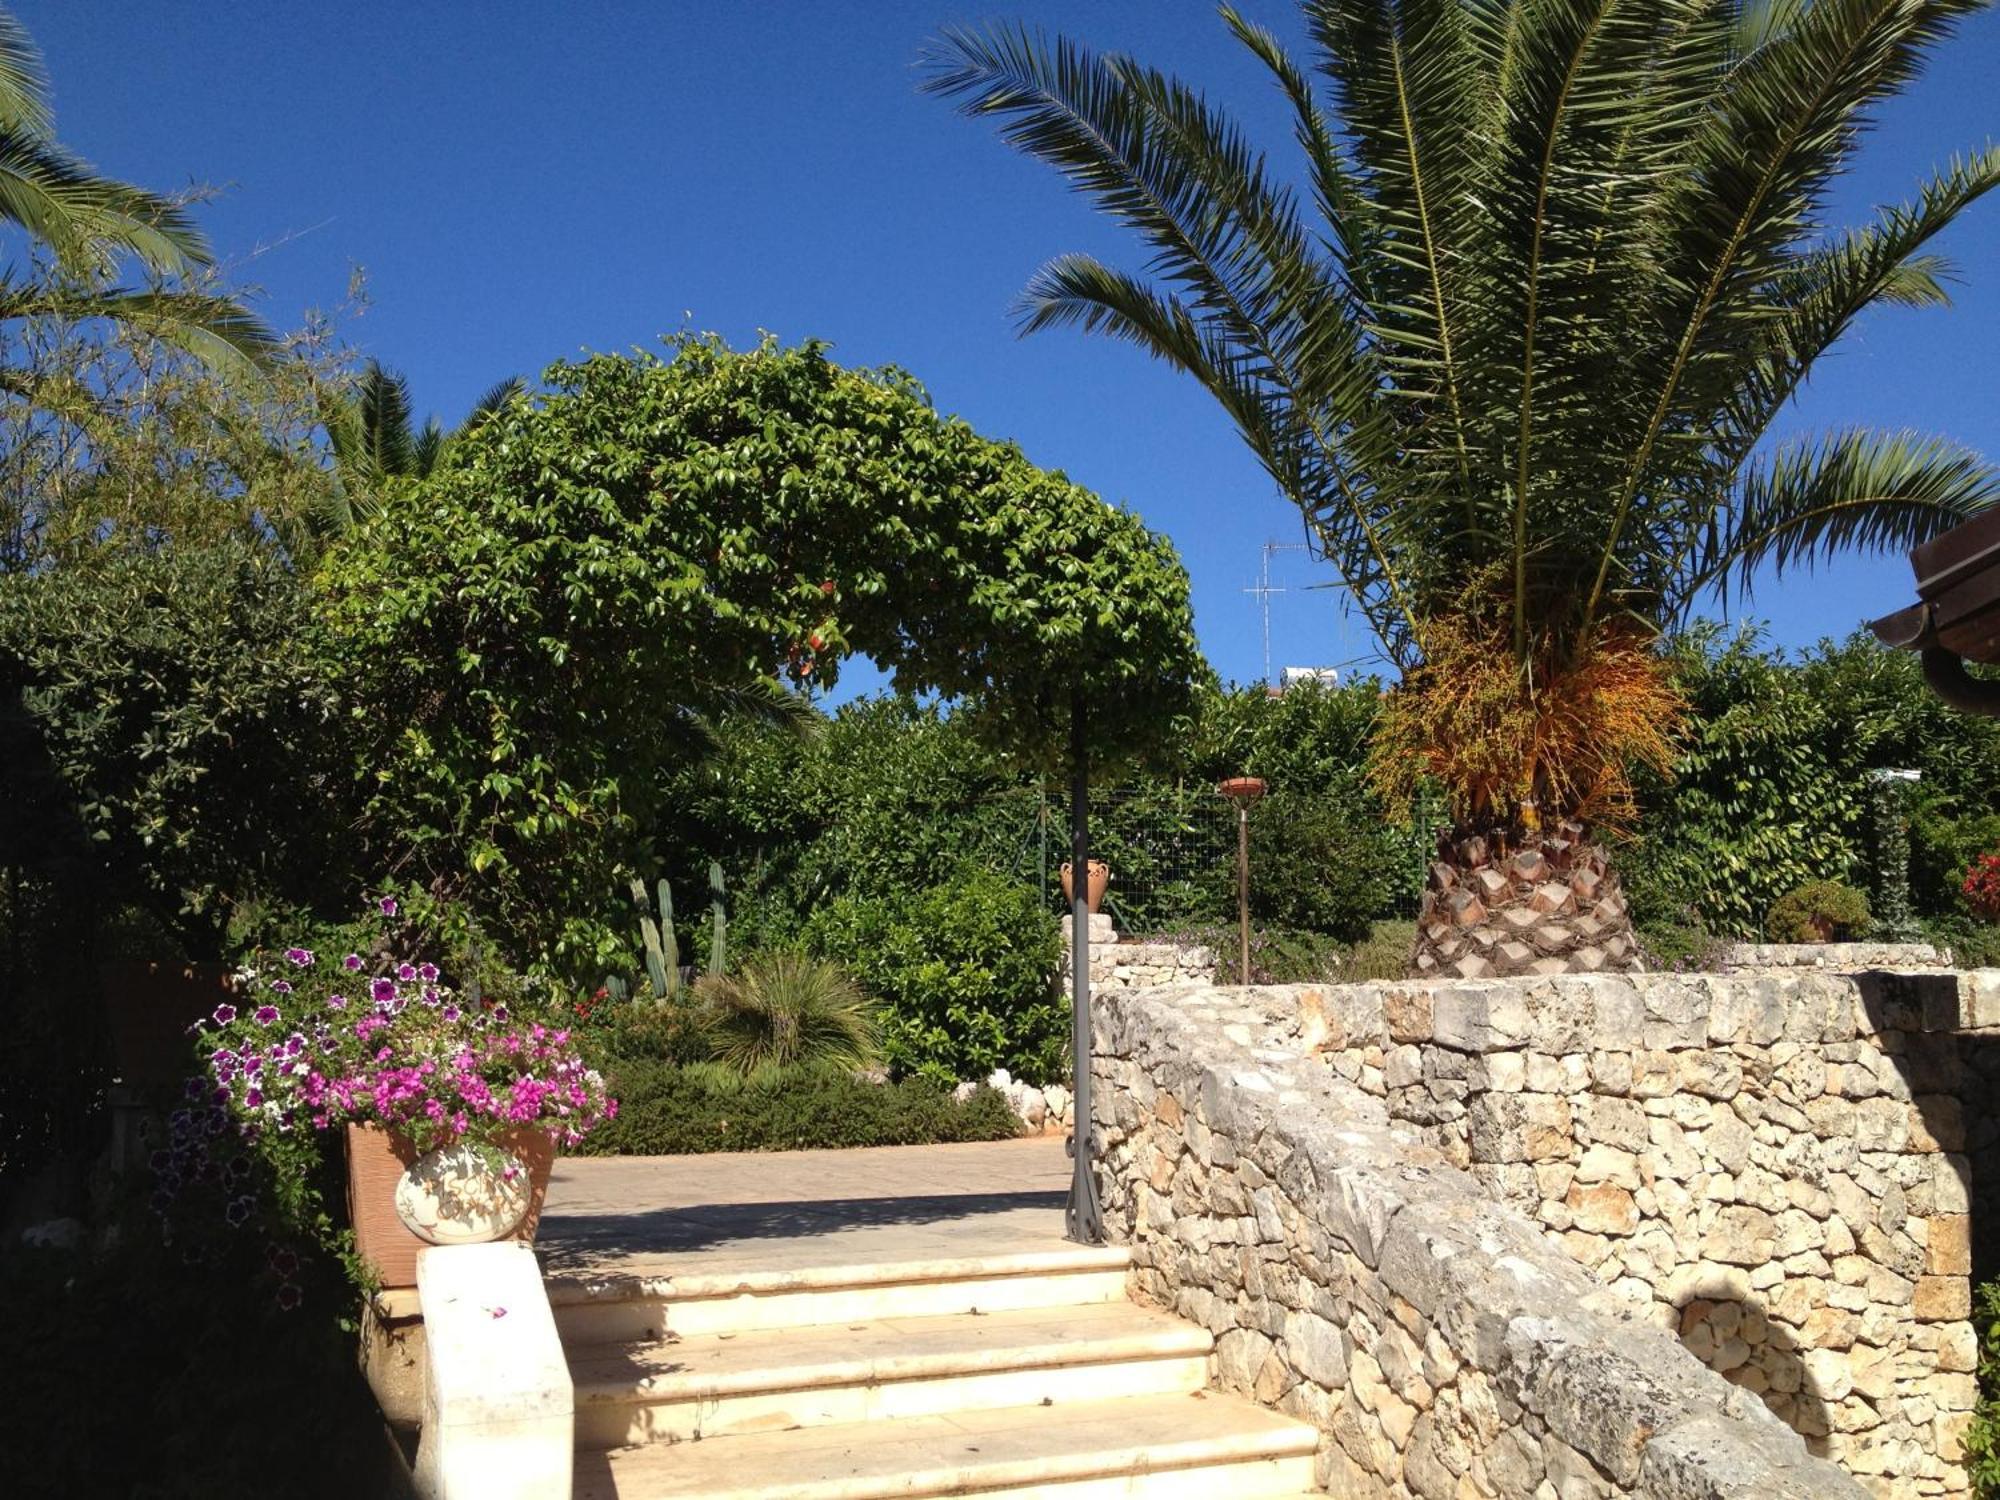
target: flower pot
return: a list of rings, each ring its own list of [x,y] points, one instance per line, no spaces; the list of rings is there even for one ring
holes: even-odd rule
[[[1087,910],[1095,915],[1099,910],[1109,882],[1110,874],[1106,862],[1091,859],[1088,863],[1085,897]],[[1066,904],[1073,904],[1075,898],[1073,884],[1073,865],[1066,861],[1060,868],[1061,885]]]
[[[407,1138],[393,1135],[380,1127],[349,1124],[345,1130],[348,1171],[348,1205],[358,1253],[370,1265],[384,1288],[415,1286],[416,1255],[428,1245],[405,1226],[397,1212],[396,1200],[399,1181],[421,1155]],[[527,1165],[529,1180],[529,1205],[521,1222],[505,1237],[533,1242],[554,1161],[554,1143],[541,1131],[520,1130],[501,1138],[501,1148]]]
[[[395,1211],[403,1226],[420,1240],[433,1245],[491,1243],[509,1237],[525,1218],[531,1205],[531,1186],[528,1169],[517,1157],[461,1141],[420,1155],[399,1177],[394,1196]]]
[[[127,1088],[142,1092],[179,1089],[199,1068],[187,1034],[192,1023],[211,1014],[219,1004],[235,1002],[236,994],[232,972],[226,964],[125,959],[103,961],[97,966],[117,1076]]]

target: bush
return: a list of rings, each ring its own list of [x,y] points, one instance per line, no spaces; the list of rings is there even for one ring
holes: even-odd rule
[[[879,1001],[884,1058],[895,1076],[920,1075],[941,1083],[985,1077],[998,1067],[1035,1084],[1064,1074],[1069,1013],[1054,984],[1061,951],[1059,926],[1029,885],[982,870],[964,867],[930,889],[893,895],[844,897],[823,908],[808,922],[804,936],[809,949],[844,964]]]
[[[1979,1335],[1978,1401],[1962,1441],[1974,1494],[1983,1497],[2000,1496],[2000,1282],[1988,1281],[1975,1287],[1973,1324]]]
[[[1250,899],[1253,916],[1280,928],[1321,933],[1347,943],[1367,937],[1373,919],[1389,907],[1396,857],[1384,835],[1385,822],[1355,787],[1344,794],[1294,791],[1278,787],[1252,811],[1250,821]]]
[[[778,1068],[819,1063],[853,1069],[873,1066],[878,1056],[876,1028],[867,1000],[836,964],[808,956],[773,952],[752,959],[740,976],[707,975],[695,985],[693,997],[716,1062],[748,1078]]]
[[[1646,967],[1653,970],[1684,972],[1717,969],[1724,944],[1697,921],[1681,922],[1656,922],[1640,927],[1637,933]]]
[[[1774,903],[1766,920],[1766,934],[1771,941],[1781,943],[1808,943],[1830,940],[1821,936],[1822,929],[1831,929],[1832,939],[1842,939],[1864,928],[1871,919],[1867,900],[1859,891],[1835,881],[1811,881],[1788,892]]]
[[[881,1084],[828,1066],[768,1070],[747,1081],[716,1065],[681,1066],[656,1060],[628,1059],[614,1065],[610,1085],[621,1101],[617,1118],[587,1138],[580,1152],[595,1155],[690,1154],[723,1151],[861,1147],[1008,1139],[1020,1133],[1020,1123],[1001,1094],[982,1085],[961,1102],[950,1089],[922,1077]]]
[[[1353,946],[1343,961],[1340,971],[1342,979],[1358,982],[1371,980],[1384,981],[1400,980],[1409,977],[1411,959],[1415,944],[1416,923],[1408,920],[1391,920],[1376,923],[1365,940]]]

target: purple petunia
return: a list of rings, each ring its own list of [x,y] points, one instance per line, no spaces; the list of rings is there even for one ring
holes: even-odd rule
[[[397,900],[393,897],[386,896],[379,898],[378,906],[382,915],[392,917],[397,916],[399,908]]]
[[[302,1299],[301,1289],[295,1283],[287,1282],[280,1286],[276,1294],[276,1303],[281,1310],[289,1312],[298,1309]]]
[[[284,994],[293,993],[293,987],[290,982],[281,978],[272,981],[269,987],[273,992]]]
[[[435,1008],[441,1003],[442,997],[441,993],[435,985],[425,985],[421,992],[421,999],[426,1006]]]
[[[341,994],[333,994],[328,996],[326,1003],[327,1009],[340,1010],[346,1008],[348,1002],[347,997]]]
[[[276,1023],[280,1018],[281,1014],[277,1007],[267,1004],[258,1007],[253,1014],[253,1019],[261,1026],[267,1027]]]
[[[396,978],[404,983],[413,982],[418,978],[418,971],[415,966],[406,961],[398,965],[396,972]]]
[[[286,949],[284,956],[296,966],[303,967],[312,965],[315,961],[315,956],[310,950],[298,947]]]
[[[343,967],[349,972],[359,972],[364,966],[364,961],[358,953],[349,953],[342,961]]]
[[[247,1090],[244,1099],[245,1106],[252,1109],[261,1108],[263,1101],[263,1093],[257,1088],[253,1087]]]
[[[418,966],[417,973],[419,978],[428,983],[434,983],[439,977],[439,971],[436,965],[428,961]]]
[[[459,1020],[462,1013],[457,1005],[448,1005],[442,1012],[442,1018],[447,1022],[455,1022]]]
[[[370,990],[371,997],[377,1004],[386,1004],[397,996],[395,982],[387,978],[377,978],[371,981]]]
[[[217,1024],[225,1025],[236,1019],[237,1011],[235,1006],[225,1003],[217,1006],[213,1013],[213,1017]]]
[[[227,1221],[233,1227],[239,1227],[248,1220],[254,1206],[253,1200],[246,1196],[233,1199],[226,1210]]]

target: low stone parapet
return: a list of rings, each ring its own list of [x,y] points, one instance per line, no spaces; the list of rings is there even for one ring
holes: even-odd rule
[[[1315,1423],[1323,1433],[1318,1478],[1335,1496],[1699,1496],[1711,1500],[1832,1500],[1865,1492],[1819,1458],[1754,1395],[1725,1380],[1590,1276],[1531,1222],[1327,1063],[1357,1040],[1337,989],[1190,990],[1101,995],[1096,1012],[1097,1141],[1108,1220],[1135,1247],[1135,1293],[1205,1325],[1216,1335],[1218,1382]]]
[[[1883,969],[1948,969],[1951,964],[1951,953],[1928,943],[1840,942],[1832,943],[1738,943],[1727,946],[1722,953],[1722,962],[1729,967],[1752,969],[1812,968],[1848,972]]]

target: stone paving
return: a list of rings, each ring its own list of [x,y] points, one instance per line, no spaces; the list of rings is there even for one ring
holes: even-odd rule
[[[563,1158],[556,1165],[536,1245],[551,1274],[645,1277],[930,1261],[1050,1249],[1061,1246],[1070,1164],[1060,1136],[996,1142],[841,1150],[613,1158]]]

